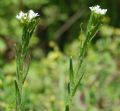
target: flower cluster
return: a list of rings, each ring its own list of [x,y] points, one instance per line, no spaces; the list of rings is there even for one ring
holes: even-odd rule
[[[17,15],[16,16],[17,19],[23,22],[24,21],[28,21],[29,23],[32,19],[37,17],[38,15],[39,17],[39,14],[34,12],[33,10],[29,10],[28,13],[23,13],[25,12],[19,11],[21,12]]]
[[[101,9],[99,5],[95,5],[97,6],[89,7],[91,11],[95,12],[96,14],[105,15],[107,11],[107,9]]]

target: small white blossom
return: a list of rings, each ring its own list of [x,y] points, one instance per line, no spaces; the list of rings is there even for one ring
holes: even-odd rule
[[[92,11],[98,14],[105,15],[107,11],[107,9],[101,9],[99,5],[97,5],[93,7],[89,7],[91,11]]]
[[[26,20],[30,22],[32,19],[38,16],[39,16],[37,12],[36,14],[33,10],[29,10],[28,13],[23,13],[25,12],[19,11],[21,12],[17,15],[16,16],[17,19],[22,21]]]
[[[28,16],[29,20],[30,20],[40,15],[37,14],[39,13],[34,13],[33,9],[32,11],[31,9],[28,14]]]
[[[16,14],[16,18],[20,20],[24,18],[26,16],[27,16],[25,12],[24,14],[21,10],[20,12],[17,16]]]

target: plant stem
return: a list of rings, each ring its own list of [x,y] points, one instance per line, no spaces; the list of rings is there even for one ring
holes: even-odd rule
[[[91,41],[98,31],[100,24],[101,26],[101,21],[104,14],[102,13],[101,13],[98,11],[105,11],[107,10],[103,10],[99,9],[100,10],[97,9],[98,12],[94,12],[93,10],[91,13],[91,15],[87,26],[85,35],[86,37],[81,49],[80,52],[79,58],[76,71],[73,70],[73,67],[70,61],[70,73],[69,77],[70,81],[68,85],[68,95],[66,104],[65,111],[70,111],[70,107],[73,97],[75,94],[83,76],[85,71],[81,73],[80,78],[79,75],[80,70],[82,70],[81,67],[83,63],[85,56],[86,53],[89,45]],[[73,59],[69,60],[72,61],[72,60]],[[99,7],[98,5],[97,7]]]

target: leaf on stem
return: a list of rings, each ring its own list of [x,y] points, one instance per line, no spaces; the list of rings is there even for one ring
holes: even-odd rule
[[[70,83],[68,83],[68,94],[70,95],[71,90],[70,89]]]
[[[72,96],[74,96],[80,83],[85,73],[83,72],[81,76],[76,84],[76,85],[73,91]]]
[[[69,105],[66,105],[65,111],[69,111]]]
[[[17,80],[15,80],[15,84],[16,92],[16,96],[19,100],[18,99],[19,103],[21,100],[21,93],[20,88],[18,84]]]
[[[72,56],[70,59],[70,82],[73,86],[74,82],[74,76],[73,67]]]
[[[25,81],[29,70],[30,65],[30,61],[31,59],[29,54],[28,56],[28,60],[29,58],[28,63],[25,67],[26,67],[25,74],[24,72],[23,77],[22,83],[23,85]]]

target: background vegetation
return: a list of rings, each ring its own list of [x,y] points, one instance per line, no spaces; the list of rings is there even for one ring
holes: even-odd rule
[[[85,38],[84,35],[84,30],[87,24],[88,18],[89,20],[90,11],[88,7],[98,4],[103,8],[108,9],[107,15],[104,19],[104,23],[101,28],[99,32],[94,39],[86,55],[85,63],[85,67],[86,73],[83,79],[81,84],[79,85],[79,89],[74,99],[73,107],[72,111],[120,111],[120,87],[119,89],[120,81],[120,20],[119,22],[120,15],[119,11],[120,1],[118,0],[98,0],[58,0],[0,0],[0,111],[10,111],[14,109],[15,103],[15,95],[14,80],[16,67],[15,60],[15,55],[14,44],[20,39],[21,35],[21,27],[15,16],[21,10],[26,11],[32,9],[40,14],[40,22],[37,28],[35,33],[32,38],[30,45],[32,60],[27,80],[24,86],[24,99],[27,104],[25,106],[27,111],[64,111],[65,99],[66,94],[65,93],[67,85],[68,80],[69,68],[69,57],[73,56],[75,62],[79,51],[81,40]],[[81,34],[81,28],[82,27],[83,31]],[[82,22],[82,26],[80,25]]]

